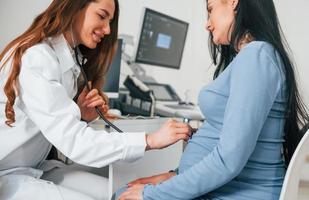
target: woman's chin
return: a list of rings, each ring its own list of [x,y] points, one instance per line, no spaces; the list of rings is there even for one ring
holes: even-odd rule
[[[213,38],[213,43],[216,45],[220,45],[220,43],[217,39]]]
[[[221,40],[217,38],[213,38],[213,40],[212,40],[214,44],[218,46],[219,45],[229,45],[229,42],[227,41],[221,41]]]
[[[216,37],[217,36],[213,34],[212,37],[212,41],[215,45],[219,45],[219,39],[220,38]]]
[[[94,41],[89,41],[91,42],[86,42],[88,43],[84,44],[87,48],[91,49],[95,49],[96,48],[98,43]]]

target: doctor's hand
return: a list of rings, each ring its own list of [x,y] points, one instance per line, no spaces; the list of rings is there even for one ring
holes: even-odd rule
[[[103,114],[107,113],[107,112],[109,108],[102,96],[100,96],[99,92],[97,89],[93,89],[90,91],[88,91],[86,87],[85,87],[79,96],[77,100],[77,103],[80,109],[81,113],[81,118],[86,121],[88,122],[93,120],[97,118],[99,116],[98,115],[95,109],[96,105],[100,109]]]
[[[174,172],[169,172],[161,174],[160,174],[148,177],[140,178],[133,181],[127,184],[128,187],[131,187],[137,184],[150,184],[155,185],[162,182],[167,180],[176,175],[176,173]]]
[[[119,196],[118,200],[143,200],[143,198],[142,194],[144,189],[144,185],[142,184],[138,184],[136,185],[135,185],[131,187],[130,187],[124,192]]]
[[[176,121],[177,120],[172,120],[170,119],[157,131],[153,133],[147,134],[146,135],[146,141],[147,145],[146,150],[155,149],[161,149],[166,147],[179,141],[180,140],[188,140],[190,137],[192,133],[192,129],[188,124]]]

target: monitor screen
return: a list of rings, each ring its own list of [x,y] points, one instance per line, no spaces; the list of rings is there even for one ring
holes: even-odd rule
[[[119,94],[119,87],[120,75],[121,57],[122,39],[118,39],[118,46],[117,50],[110,67],[106,76],[104,85],[102,91],[110,98],[118,98]]]
[[[188,23],[185,22],[166,15],[147,8],[146,8],[138,45],[135,60],[136,62],[167,67],[176,69],[180,69],[181,60],[184,48],[188,27]]]
[[[173,100],[171,95],[166,88],[159,85],[149,85],[151,86],[147,86],[152,90],[153,90],[155,98],[158,100]]]

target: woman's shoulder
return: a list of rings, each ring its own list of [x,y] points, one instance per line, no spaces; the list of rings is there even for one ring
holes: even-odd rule
[[[265,50],[268,49],[272,49],[273,51],[274,47],[269,42],[263,41],[252,41],[249,43],[245,46],[244,45],[244,49],[249,48],[258,49],[256,50],[261,49],[259,50],[263,49]]]
[[[275,60],[277,56],[277,52],[273,45],[267,42],[263,41],[253,41],[249,43],[239,52],[239,57],[244,56],[248,56],[248,54],[254,56],[259,56],[259,58],[268,59],[266,58],[270,59]]]
[[[244,47],[241,50],[234,59],[235,63],[242,63],[249,64],[252,66],[258,67],[258,68],[262,66],[259,64],[265,64],[267,63],[276,66],[280,68],[282,63],[281,64],[281,59],[279,54],[278,52],[273,45],[267,42],[261,41],[253,41],[249,43]]]
[[[261,41],[252,41],[244,47],[240,51],[232,62],[231,65],[231,74],[239,74],[240,72],[245,74],[249,77],[250,76],[254,77],[255,76],[260,76],[261,80],[269,78],[284,79],[283,66],[280,55],[279,54],[273,45],[267,42]]]

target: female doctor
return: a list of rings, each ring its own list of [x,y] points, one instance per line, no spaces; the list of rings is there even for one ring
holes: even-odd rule
[[[115,50],[118,28],[119,6],[117,0],[53,0],[49,7],[36,18],[28,30],[9,44],[0,55],[0,131],[0,199],[75,199],[93,199],[100,198],[84,188],[65,187],[40,179],[43,172],[55,166],[44,160],[52,145],[69,158],[79,164],[95,167],[101,167],[120,160],[134,160],[143,156],[145,150],[156,149],[161,149],[182,139],[187,139],[190,135],[190,126],[170,120],[157,131],[149,134],[141,133],[108,133],[104,131],[97,131],[87,126],[87,121],[91,121],[97,117],[95,110],[96,105],[103,112],[107,112],[106,99],[100,91],[104,81],[104,76],[111,61]],[[91,90],[83,89],[85,85],[80,75],[80,69],[76,63],[74,52],[74,47],[78,47],[81,53],[88,60],[84,66],[88,78],[93,86]],[[91,182],[88,175],[87,182],[83,185],[94,187],[99,181]],[[101,193],[107,193],[102,186],[97,185]],[[76,96],[76,103],[72,100]],[[85,179],[76,181],[86,181]]]

